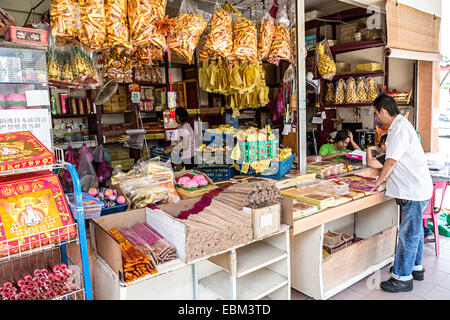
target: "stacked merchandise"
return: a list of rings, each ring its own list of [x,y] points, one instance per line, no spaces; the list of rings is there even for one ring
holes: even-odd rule
[[[343,233],[341,232],[334,232],[328,231],[328,232],[324,234],[323,248],[323,252],[324,256],[334,253],[352,244],[354,237]]]
[[[344,165],[341,163],[336,163],[325,161],[321,161],[319,162],[315,162],[307,164],[307,171],[315,173],[318,178],[325,178],[329,176],[339,175],[340,174],[344,173]]]
[[[299,219],[310,215],[315,213],[319,211],[318,207],[313,205],[306,204],[296,200],[294,200],[293,203],[293,219],[294,221]]]
[[[131,170],[126,173],[119,171],[112,176],[112,184],[118,184],[120,188],[127,198],[130,200],[132,209],[142,208],[151,204],[162,203],[171,203],[178,202],[180,198],[175,189],[174,184],[174,174],[171,168],[165,166],[158,161],[145,161],[139,160]]]
[[[353,174],[345,176],[333,178],[332,181],[338,181],[347,184],[351,189],[356,190],[361,192],[372,193],[380,192],[385,190],[385,183],[381,184],[375,191],[373,187],[374,182],[378,179],[375,178],[362,176],[354,174]]]
[[[279,190],[271,180],[256,179],[253,181],[249,181],[245,183],[232,184],[225,189],[213,199],[228,205],[240,210],[244,207],[255,209],[270,206],[281,201],[281,194]]]
[[[291,197],[307,204],[317,206],[321,210],[339,205],[351,201],[352,199],[346,196],[349,192],[349,186],[343,183],[339,184],[332,181],[325,181],[305,186],[300,186],[296,188],[292,188],[282,191],[283,195]]]
[[[108,232],[114,239],[120,243],[122,256],[122,260],[124,275],[125,282],[130,282],[140,278],[144,277],[149,274],[154,274],[158,271],[155,269],[155,265],[151,257],[147,255],[143,252],[126,238],[124,236],[118,229],[112,227]]]
[[[222,251],[235,246],[249,243],[253,238],[253,233],[252,214],[248,212],[243,211],[230,202],[216,199],[227,186],[225,185],[201,196],[200,200],[189,206],[189,209],[184,209],[186,206],[181,207],[175,214],[170,205],[165,205],[157,207],[149,206],[153,210],[166,211],[171,213],[176,219],[185,224],[189,231],[186,236],[186,260],[189,261],[200,258]]]

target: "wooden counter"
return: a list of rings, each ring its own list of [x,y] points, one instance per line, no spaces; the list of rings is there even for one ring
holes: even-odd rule
[[[312,215],[293,221],[292,216],[292,198],[284,196],[282,207],[282,222],[291,226],[290,234],[291,246],[291,273],[292,287],[301,292],[316,299],[327,299],[393,261],[397,237],[399,210],[394,199],[386,198],[385,191],[345,203],[339,206],[328,208]],[[364,239],[327,256],[323,257],[323,235],[328,231],[343,232]],[[376,169],[366,168],[348,173],[368,176],[377,176],[380,171]]]

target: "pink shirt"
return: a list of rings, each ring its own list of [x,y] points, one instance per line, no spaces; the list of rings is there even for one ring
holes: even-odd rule
[[[181,152],[181,159],[189,159],[193,157],[194,155],[194,133],[192,128],[189,123],[184,123],[183,126],[178,129],[179,133],[180,140],[179,141],[176,145],[173,150],[176,150]]]

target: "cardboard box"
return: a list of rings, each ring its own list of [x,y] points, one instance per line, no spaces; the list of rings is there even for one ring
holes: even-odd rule
[[[20,27],[15,26],[11,26],[5,34],[5,38],[7,41],[23,43],[29,44],[33,44],[47,46],[48,44],[48,32],[44,30]]]
[[[340,232],[330,232],[330,231],[324,234],[323,249],[329,254],[331,254],[340,250],[348,246],[352,243],[353,237]]]
[[[281,221],[281,206],[279,202],[275,204],[267,207],[257,209],[245,208],[244,206],[243,211],[252,214],[253,226],[253,238],[256,240],[276,232],[280,231]]]

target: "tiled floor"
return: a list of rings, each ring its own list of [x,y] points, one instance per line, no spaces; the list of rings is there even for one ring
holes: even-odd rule
[[[405,293],[390,293],[382,291],[379,287],[379,282],[389,279],[390,275],[389,270],[390,264],[381,269],[379,273],[375,273],[361,280],[353,285],[330,298],[330,300],[450,300],[450,238],[440,235],[440,256],[436,257],[434,249],[434,243],[428,243],[424,245],[423,264],[426,269],[424,281],[414,281],[414,287],[413,291]],[[291,295],[292,300],[307,300],[311,298],[292,288]]]

